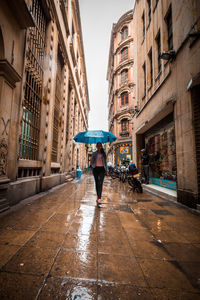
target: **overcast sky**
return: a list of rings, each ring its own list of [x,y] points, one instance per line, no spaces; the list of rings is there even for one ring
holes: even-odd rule
[[[89,130],[98,129],[108,130],[108,123],[107,119],[108,113],[107,107],[108,99],[108,84],[106,78],[111,32],[112,24],[117,22],[122,15],[131,9],[133,9],[134,4],[134,0],[79,0],[84,48],[89,94],[90,105],[89,122]]]

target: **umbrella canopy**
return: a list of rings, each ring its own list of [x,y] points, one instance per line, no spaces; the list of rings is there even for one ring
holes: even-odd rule
[[[90,131],[79,132],[74,138],[75,141],[80,143],[91,144],[95,144],[99,142],[103,144],[104,143],[112,142],[116,140],[117,138],[110,132],[108,132],[100,130],[88,130]]]

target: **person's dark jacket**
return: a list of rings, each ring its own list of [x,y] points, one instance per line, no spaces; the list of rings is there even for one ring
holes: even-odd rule
[[[149,155],[147,153],[143,153],[142,156],[142,165],[149,165]]]

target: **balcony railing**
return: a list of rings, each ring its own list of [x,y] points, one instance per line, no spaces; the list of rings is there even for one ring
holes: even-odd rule
[[[128,85],[129,81],[128,79],[121,81],[119,85],[121,87],[127,85]]]
[[[122,131],[120,134],[121,137],[129,137],[129,131]]]

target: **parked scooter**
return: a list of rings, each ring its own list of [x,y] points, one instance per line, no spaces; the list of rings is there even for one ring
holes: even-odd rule
[[[127,175],[127,170],[126,166],[122,165],[120,169],[120,172],[119,177],[120,175],[119,179],[124,183],[126,181]]]
[[[118,166],[114,168],[112,167],[113,168],[109,168],[109,174],[113,179],[118,178],[120,178],[120,169]]]
[[[138,193],[143,193],[143,190],[142,185],[140,179],[141,178],[139,172],[138,174],[138,170],[135,165],[135,168],[129,169],[128,179],[128,183],[131,187],[132,190],[137,192]]]

